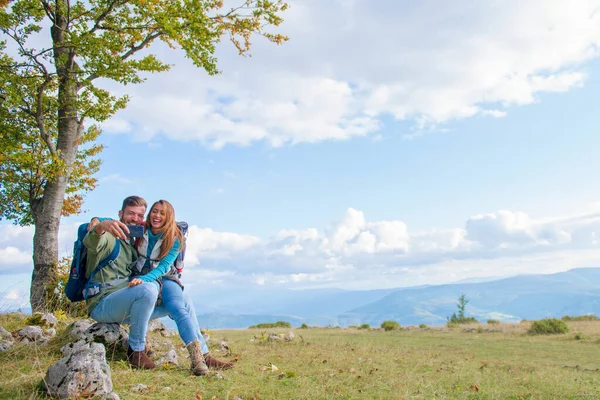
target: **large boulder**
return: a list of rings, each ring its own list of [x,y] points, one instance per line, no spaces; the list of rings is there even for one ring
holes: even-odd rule
[[[82,320],[78,320],[74,322],[67,327],[67,332],[76,340],[83,340],[82,334],[89,328],[94,324],[94,321],[90,319],[86,319]]]
[[[95,342],[113,346],[121,345],[125,350],[128,345],[128,335],[125,329],[119,323],[95,323],[88,326],[87,329],[83,330],[73,328],[71,333],[76,339],[85,341],[86,342]]]
[[[109,399],[113,389],[110,368],[106,361],[105,354],[105,347],[99,343],[87,343],[83,341],[79,341],[65,345],[61,349],[64,357],[48,368],[43,384],[44,388],[49,395],[61,398],[83,398],[95,396],[102,396]]]

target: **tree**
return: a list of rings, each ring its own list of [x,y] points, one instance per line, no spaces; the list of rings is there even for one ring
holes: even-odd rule
[[[466,317],[465,314],[466,305],[470,302],[469,301],[464,293],[459,296],[457,305],[458,313],[454,313],[449,317],[447,317],[447,323],[452,325],[453,324],[460,324],[477,323],[478,321],[473,317]]]
[[[463,292],[459,297],[457,306],[458,310],[458,318],[460,319],[464,319],[465,317],[465,310],[467,303],[468,305],[469,300],[467,300],[466,296]]]
[[[127,96],[116,97],[96,84],[99,79],[108,79],[124,85],[143,82],[140,72],[166,72],[170,66],[151,52],[151,45],[160,39],[171,47],[183,50],[196,66],[213,75],[218,73],[215,46],[226,36],[243,56],[249,52],[252,34],[258,34],[279,45],[288,39],[284,35],[266,32],[268,26],[278,26],[282,21],[280,14],[288,8],[282,0],[247,0],[239,7],[225,10],[221,0],[0,0],[0,26],[3,36],[0,42],[0,218],[10,220],[20,225],[34,225],[33,256],[34,267],[32,276],[30,298],[33,311],[45,309],[44,285],[52,280],[58,257],[58,233],[60,217],[80,212],[84,194],[94,188],[97,181],[93,176],[100,166],[99,154],[103,147],[96,143],[100,130],[97,124],[108,119],[127,104]]]

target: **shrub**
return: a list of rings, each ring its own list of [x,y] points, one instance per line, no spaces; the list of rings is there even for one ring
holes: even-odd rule
[[[74,303],[67,298],[64,292],[64,288],[68,280],[72,258],[70,257],[65,257],[59,261],[55,268],[55,274],[51,277],[51,281],[45,286],[45,294],[47,309],[47,311],[59,316],[65,314],[63,315],[74,317],[88,317],[86,302],[84,301]]]
[[[307,329],[309,328],[307,324],[305,323],[303,323],[300,327],[300,329]]]
[[[260,329],[273,328],[291,328],[291,324],[288,322],[282,321],[278,321],[274,323],[260,323],[256,325],[250,326],[249,329],[253,329],[256,328]]]
[[[596,321],[600,320],[600,318],[593,314],[585,314],[587,315],[573,316],[566,315],[561,318],[564,321]]]
[[[459,326],[458,323],[454,322],[452,322],[448,321],[446,324],[447,327],[450,328],[455,328]]]
[[[399,323],[395,321],[391,320],[389,320],[382,322],[383,323],[379,326],[382,328],[386,331],[398,330],[402,328],[401,327]]]
[[[370,325],[366,323],[361,325],[360,325],[358,329],[363,329],[370,330]]]
[[[534,321],[528,331],[528,334],[535,335],[562,334],[567,333],[569,330],[567,325],[564,321],[554,318],[550,318],[548,319],[543,319],[538,321]]]
[[[500,324],[500,321],[498,320],[493,319],[489,319],[488,321],[487,319],[487,324],[494,325]]]
[[[575,340],[583,340],[585,338],[583,334],[584,333],[578,332],[577,332],[574,337]]]
[[[449,323],[458,325],[459,324],[463,324],[478,323],[478,320],[473,317],[460,317],[455,314],[457,313],[453,313],[452,316],[447,318],[447,322]]]
[[[427,329],[427,325],[425,324],[421,324],[420,323],[419,328],[423,329]]]

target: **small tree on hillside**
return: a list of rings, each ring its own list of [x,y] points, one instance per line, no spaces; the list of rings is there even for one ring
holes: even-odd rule
[[[477,323],[478,321],[473,317],[466,317],[465,314],[466,306],[469,301],[464,293],[459,296],[457,305],[458,313],[453,313],[451,317],[447,317],[447,324],[458,324]]]
[[[463,319],[465,316],[465,310],[467,303],[468,305],[469,300],[467,300],[466,296],[463,292],[459,297],[457,306],[458,310],[458,318]]]

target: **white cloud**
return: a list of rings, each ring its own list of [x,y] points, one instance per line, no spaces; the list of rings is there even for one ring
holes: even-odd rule
[[[125,177],[118,173],[108,175],[104,176],[99,179],[99,182],[103,183],[110,182],[124,185],[131,184],[134,182],[130,179]]]
[[[158,135],[181,141],[198,141],[210,147],[219,148],[227,144],[244,146],[264,141],[272,146],[327,140],[342,140],[376,133],[381,126],[380,118],[389,113],[398,119],[412,119],[420,128],[477,115],[499,117],[507,115],[507,107],[535,103],[543,92],[563,92],[585,83],[587,61],[597,57],[600,40],[600,0],[567,2],[563,0],[506,1],[502,2],[457,0],[449,7],[439,0],[417,2],[384,0],[376,3],[366,0],[341,2],[293,1],[281,29],[292,39],[280,48],[256,39],[252,58],[240,58],[224,41],[217,54],[223,74],[212,78],[195,69],[181,54],[157,45],[156,50],[177,66],[169,73],[150,77],[148,83],[132,88],[130,106],[103,127],[109,132],[132,132],[137,140],[148,141]]]
[[[15,264],[20,265],[18,264],[32,263],[32,257],[31,253],[28,253],[11,246],[10,246],[0,250],[0,264],[3,265]]]
[[[592,211],[583,214],[549,218],[535,218],[524,213],[507,211],[476,215],[467,219],[464,226],[452,229],[412,232],[404,222],[398,220],[380,221],[369,221],[362,211],[350,207],[344,216],[323,231],[313,228],[297,230],[284,229],[267,238],[228,232],[220,232],[192,225],[188,231],[185,280],[192,286],[200,282],[223,288],[250,284],[265,285],[282,285],[291,287],[328,286],[360,289],[421,284],[445,283],[471,277],[507,276],[522,273],[552,273],[576,267],[598,267],[600,263],[600,213]],[[24,235],[33,231],[11,225],[0,225],[0,264],[4,275],[27,272],[18,263],[31,263],[31,235],[24,245]],[[60,254],[68,254],[77,228],[77,221],[61,225],[59,241],[64,248]]]

